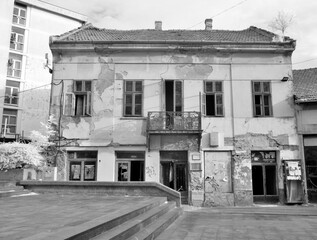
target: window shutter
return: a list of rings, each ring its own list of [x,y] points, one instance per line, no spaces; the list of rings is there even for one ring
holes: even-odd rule
[[[91,91],[88,91],[87,93],[86,108],[86,114],[90,116],[91,116],[92,108],[92,95]]]
[[[64,109],[63,113],[64,115],[73,116],[75,115],[75,97],[74,93],[70,92],[66,92],[68,93],[65,93],[64,98]]]
[[[206,95],[204,92],[201,96],[201,114],[204,116],[206,116]]]

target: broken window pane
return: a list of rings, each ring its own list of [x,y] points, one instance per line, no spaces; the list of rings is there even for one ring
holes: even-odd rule
[[[261,92],[261,86],[260,82],[254,82],[254,92]]]

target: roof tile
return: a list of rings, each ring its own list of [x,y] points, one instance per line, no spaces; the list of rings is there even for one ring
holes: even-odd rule
[[[309,68],[311,69],[293,70],[294,89],[294,93],[296,102],[317,102],[317,68]]]
[[[94,42],[117,41],[127,42],[140,41],[195,41],[222,42],[245,43],[268,42],[273,42],[275,35],[274,33],[258,28],[252,26],[244,30],[235,31],[231,30],[156,30],[152,29],[130,30],[118,30],[97,28],[90,24],[86,24],[80,28],[54,37],[54,41],[63,42]]]

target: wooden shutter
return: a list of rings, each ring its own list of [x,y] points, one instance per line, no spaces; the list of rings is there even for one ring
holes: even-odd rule
[[[89,91],[87,92],[86,103],[86,107],[85,105],[86,110],[86,114],[90,116],[91,116],[92,108],[92,95],[91,91]]]
[[[70,116],[74,116],[75,114],[75,94],[71,92],[67,92],[66,94],[65,92],[64,99],[63,114],[66,115]]]
[[[204,116],[206,116],[206,94],[204,93],[202,94],[201,95],[201,114]]]

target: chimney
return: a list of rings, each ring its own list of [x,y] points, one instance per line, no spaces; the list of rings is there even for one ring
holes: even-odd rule
[[[162,30],[162,21],[155,21],[155,30]]]
[[[212,30],[212,21],[214,20],[210,19],[206,19],[205,22],[205,30]]]

